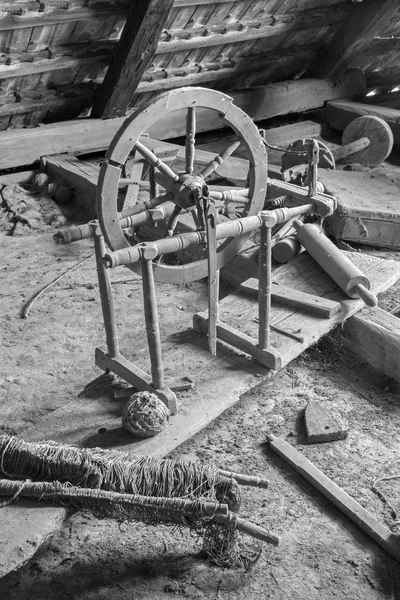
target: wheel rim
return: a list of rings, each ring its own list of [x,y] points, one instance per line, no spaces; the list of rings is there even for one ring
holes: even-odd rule
[[[117,208],[118,185],[125,163],[133,149],[143,155],[143,148],[138,139],[147,129],[168,113],[181,109],[187,109],[186,120],[187,129],[186,152],[186,174],[195,176],[197,180],[191,179],[196,186],[200,185],[193,169],[195,142],[195,116],[196,108],[206,108],[219,113],[222,121],[221,126],[228,125],[233,129],[246,149],[249,161],[248,200],[243,209],[241,216],[254,215],[263,208],[267,185],[267,156],[261,136],[250,117],[234,105],[230,97],[217,91],[200,88],[181,88],[161,95],[154,101],[134,112],[125,122],[112,141],[100,171],[96,199],[98,219],[107,244],[114,251],[130,246],[120,226]],[[154,264],[154,275],[156,280],[174,283],[186,283],[205,277],[207,273],[207,259],[202,259],[183,265]],[[218,269],[222,267],[233,258],[247,240],[248,234],[233,238],[229,238],[220,245],[217,252]],[[163,175],[172,179],[176,173],[170,169],[165,170],[161,164]],[[137,270],[138,265],[131,265],[131,270]],[[177,202],[176,196],[173,201]]]

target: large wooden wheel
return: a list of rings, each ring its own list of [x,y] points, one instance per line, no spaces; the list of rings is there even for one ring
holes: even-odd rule
[[[194,220],[199,225],[201,221],[198,211],[201,198],[205,196],[216,199],[219,195],[207,183],[207,179],[218,166],[242,144],[246,151],[249,163],[247,188],[237,190],[243,199],[238,216],[254,215],[261,210],[266,196],[267,180],[267,157],[262,138],[252,120],[234,104],[229,96],[213,90],[192,87],[177,89],[161,95],[154,101],[136,111],[129,117],[113,139],[101,168],[97,189],[97,213],[102,231],[108,245],[113,251],[129,247],[129,243],[120,225],[117,207],[119,184],[126,162],[133,151],[143,156],[156,171],[157,180],[166,190],[152,204],[175,203],[174,216],[177,220],[182,209],[192,211]],[[185,171],[176,172],[161,160],[139,140],[140,136],[161,118],[179,109],[186,109]],[[195,169],[196,110],[198,106],[218,112],[221,118],[221,127],[229,126],[233,129],[238,139],[208,165]],[[154,275],[156,280],[172,283],[187,283],[207,276],[207,258],[202,258],[186,264],[173,265],[154,263]],[[218,269],[231,260],[247,240],[248,233],[224,240],[217,248],[217,265]]]

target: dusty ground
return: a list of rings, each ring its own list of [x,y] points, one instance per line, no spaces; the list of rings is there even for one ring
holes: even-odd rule
[[[250,572],[216,568],[204,558],[198,538],[164,527],[131,526],[98,520],[81,513],[74,513],[26,565],[0,580],[0,600],[129,599],[174,597],[295,600],[348,598],[352,600],[400,599],[400,566],[271,451],[264,442],[267,431],[283,437],[397,534],[400,530],[389,506],[371,490],[376,477],[400,474],[399,441],[400,414],[398,385],[345,352],[337,334],[304,354],[280,373],[272,383],[260,385],[244,396],[236,406],[174,452],[172,456],[215,463],[224,468],[267,477],[271,481],[269,490],[246,489],[241,515],[272,530],[282,538],[279,547],[265,546],[260,560]],[[5,258],[1,295],[4,306],[1,313],[3,336],[1,371],[0,425],[3,431],[19,434],[41,430],[47,416],[73,401],[92,381],[105,384],[93,362],[93,348],[104,345],[93,258],[65,278],[35,303],[26,321],[20,318],[21,309],[34,292],[93,251],[89,242],[68,246],[54,246],[48,233],[22,240],[0,234]],[[159,293],[163,335],[189,327],[192,313],[206,307],[205,285],[201,282],[180,289],[173,285],[159,286]],[[302,413],[309,397],[316,399],[350,425],[347,440],[311,446],[306,444]],[[113,275],[117,306],[131,307],[132,322],[118,318],[127,352],[135,353],[143,345],[140,288],[136,282],[118,283],[135,277],[124,269]],[[400,513],[398,479],[379,484],[390,504]],[[398,285],[381,297],[381,306],[399,315]],[[383,253],[388,257],[400,260],[400,253]],[[87,394],[81,401],[91,402]]]

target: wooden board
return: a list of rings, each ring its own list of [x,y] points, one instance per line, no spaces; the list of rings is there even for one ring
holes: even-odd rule
[[[284,440],[273,435],[268,435],[267,438],[270,443],[271,448],[289,464],[301,475],[336,506],[363,531],[368,535],[400,563],[400,537],[392,532],[380,522],[367,510],[317,468],[303,455],[292,446]]]
[[[273,283],[295,288],[300,291],[321,296],[340,303],[342,310],[328,319],[322,319],[286,308],[273,305],[271,311],[271,324],[303,338],[303,343],[271,330],[271,346],[281,354],[283,367],[316,342],[338,324],[343,322],[365,305],[360,299],[350,299],[339,289],[333,281],[307,253],[303,253],[291,262],[273,271]],[[227,323],[252,338],[257,338],[258,324],[255,320],[258,316],[258,300],[237,292],[221,300],[219,317],[222,323]],[[371,291],[378,293],[391,286],[400,276],[400,263],[358,253],[343,253],[371,279]],[[207,318],[207,313],[200,313],[203,318]]]
[[[158,457],[166,455],[203,428],[223,412],[240,400],[243,394],[261,382],[272,378],[273,372],[251,360],[247,355],[235,351],[224,345],[218,344],[216,358],[208,353],[206,337],[187,329],[175,338],[163,341],[163,355],[166,374],[179,376],[188,375],[195,383],[195,389],[179,393],[179,412],[172,417],[167,428],[155,437],[144,440],[135,440],[121,425],[122,408],[126,400],[110,401],[109,397],[94,395],[89,398],[79,398],[41,418],[37,424],[23,432],[27,440],[53,439],[65,443],[77,443],[82,446],[112,447]],[[272,333],[272,338],[284,355],[287,363],[339,322],[361,308],[362,304],[359,300],[344,300],[343,293],[332,290],[332,282],[324,275],[316,272],[310,258],[303,253],[292,262],[279,268],[274,275],[275,281],[308,292],[317,293],[341,302],[344,313],[332,319],[308,319],[306,339],[304,345]],[[400,263],[357,254],[352,255],[364,269],[372,281],[372,288],[376,292],[388,289],[400,276]],[[257,302],[241,295],[234,294],[221,301],[222,314],[228,313],[238,318],[238,312],[243,311],[243,331],[255,314]],[[15,530],[15,538],[20,545],[20,533],[28,513],[23,505],[8,506],[7,520],[11,522],[10,528]],[[290,310],[280,309],[282,327],[301,328],[306,317]],[[44,529],[48,515],[38,513],[34,528],[29,531],[30,536]],[[53,507],[53,530],[57,529],[59,521],[66,513],[64,507]],[[148,371],[148,362],[143,357],[143,352],[137,352],[138,366]],[[312,326],[316,330],[314,335],[309,330]],[[16,568],[17,560],[9,568]]]
[[[300,312],[304,312],[324,318],[329,318],[341,310],[341,306],[339,302],[335,302],[328,299],[302,292],[285,286],[272,283],[271,288],[271,292],[272,302],[290,308],[294,308]],[[240,285],[240,291],[244,293],[248,293],[253,296],[258,296],[258,278],[249,278]]]
[[[332,216],[326,219],[326,224],[330,232],[338,239],[365,244],[390,248],[400,248],[400,208],[398,200],[399,187],[388,178],[384,176],[379,176],[372,172],[342,171],[331,171],[320,168],[318,177],[328,191],[335,195],[338,205],[337,209]]]
[[[364,309],[349,319],[345,324],[343,330],[345,347],[352,351],[358,356],[364,358],[370,365],[386,374],[400,383],[400,319],[378,307],[368,309]]]

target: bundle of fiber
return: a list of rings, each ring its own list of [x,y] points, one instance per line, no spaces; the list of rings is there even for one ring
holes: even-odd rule
[[[276,544],[279,539],[262,529],[247,523],[237,517],[241,499],[240,488],[233,477],[221,474],[216,467],[204,466],[200,463],[180,460],[159,459],[113,450],[79,448],[50,441],[30,442],[8,435],[0,435],[0,474],[6,479],[0,480],[0,495],[12,496],[12,501],[20,496],[34,497],[56,502],[67,502],[79,509],[85,508],[96,516],[128,521],[139,520],[152,525],[162,524],[184,526],[203,536],[203,547],[211,559],[221,565],[242,566],[247,568],[253,564],[260,554],[261,544],[242,545],[238,531],[246,532],[256,538]]]

